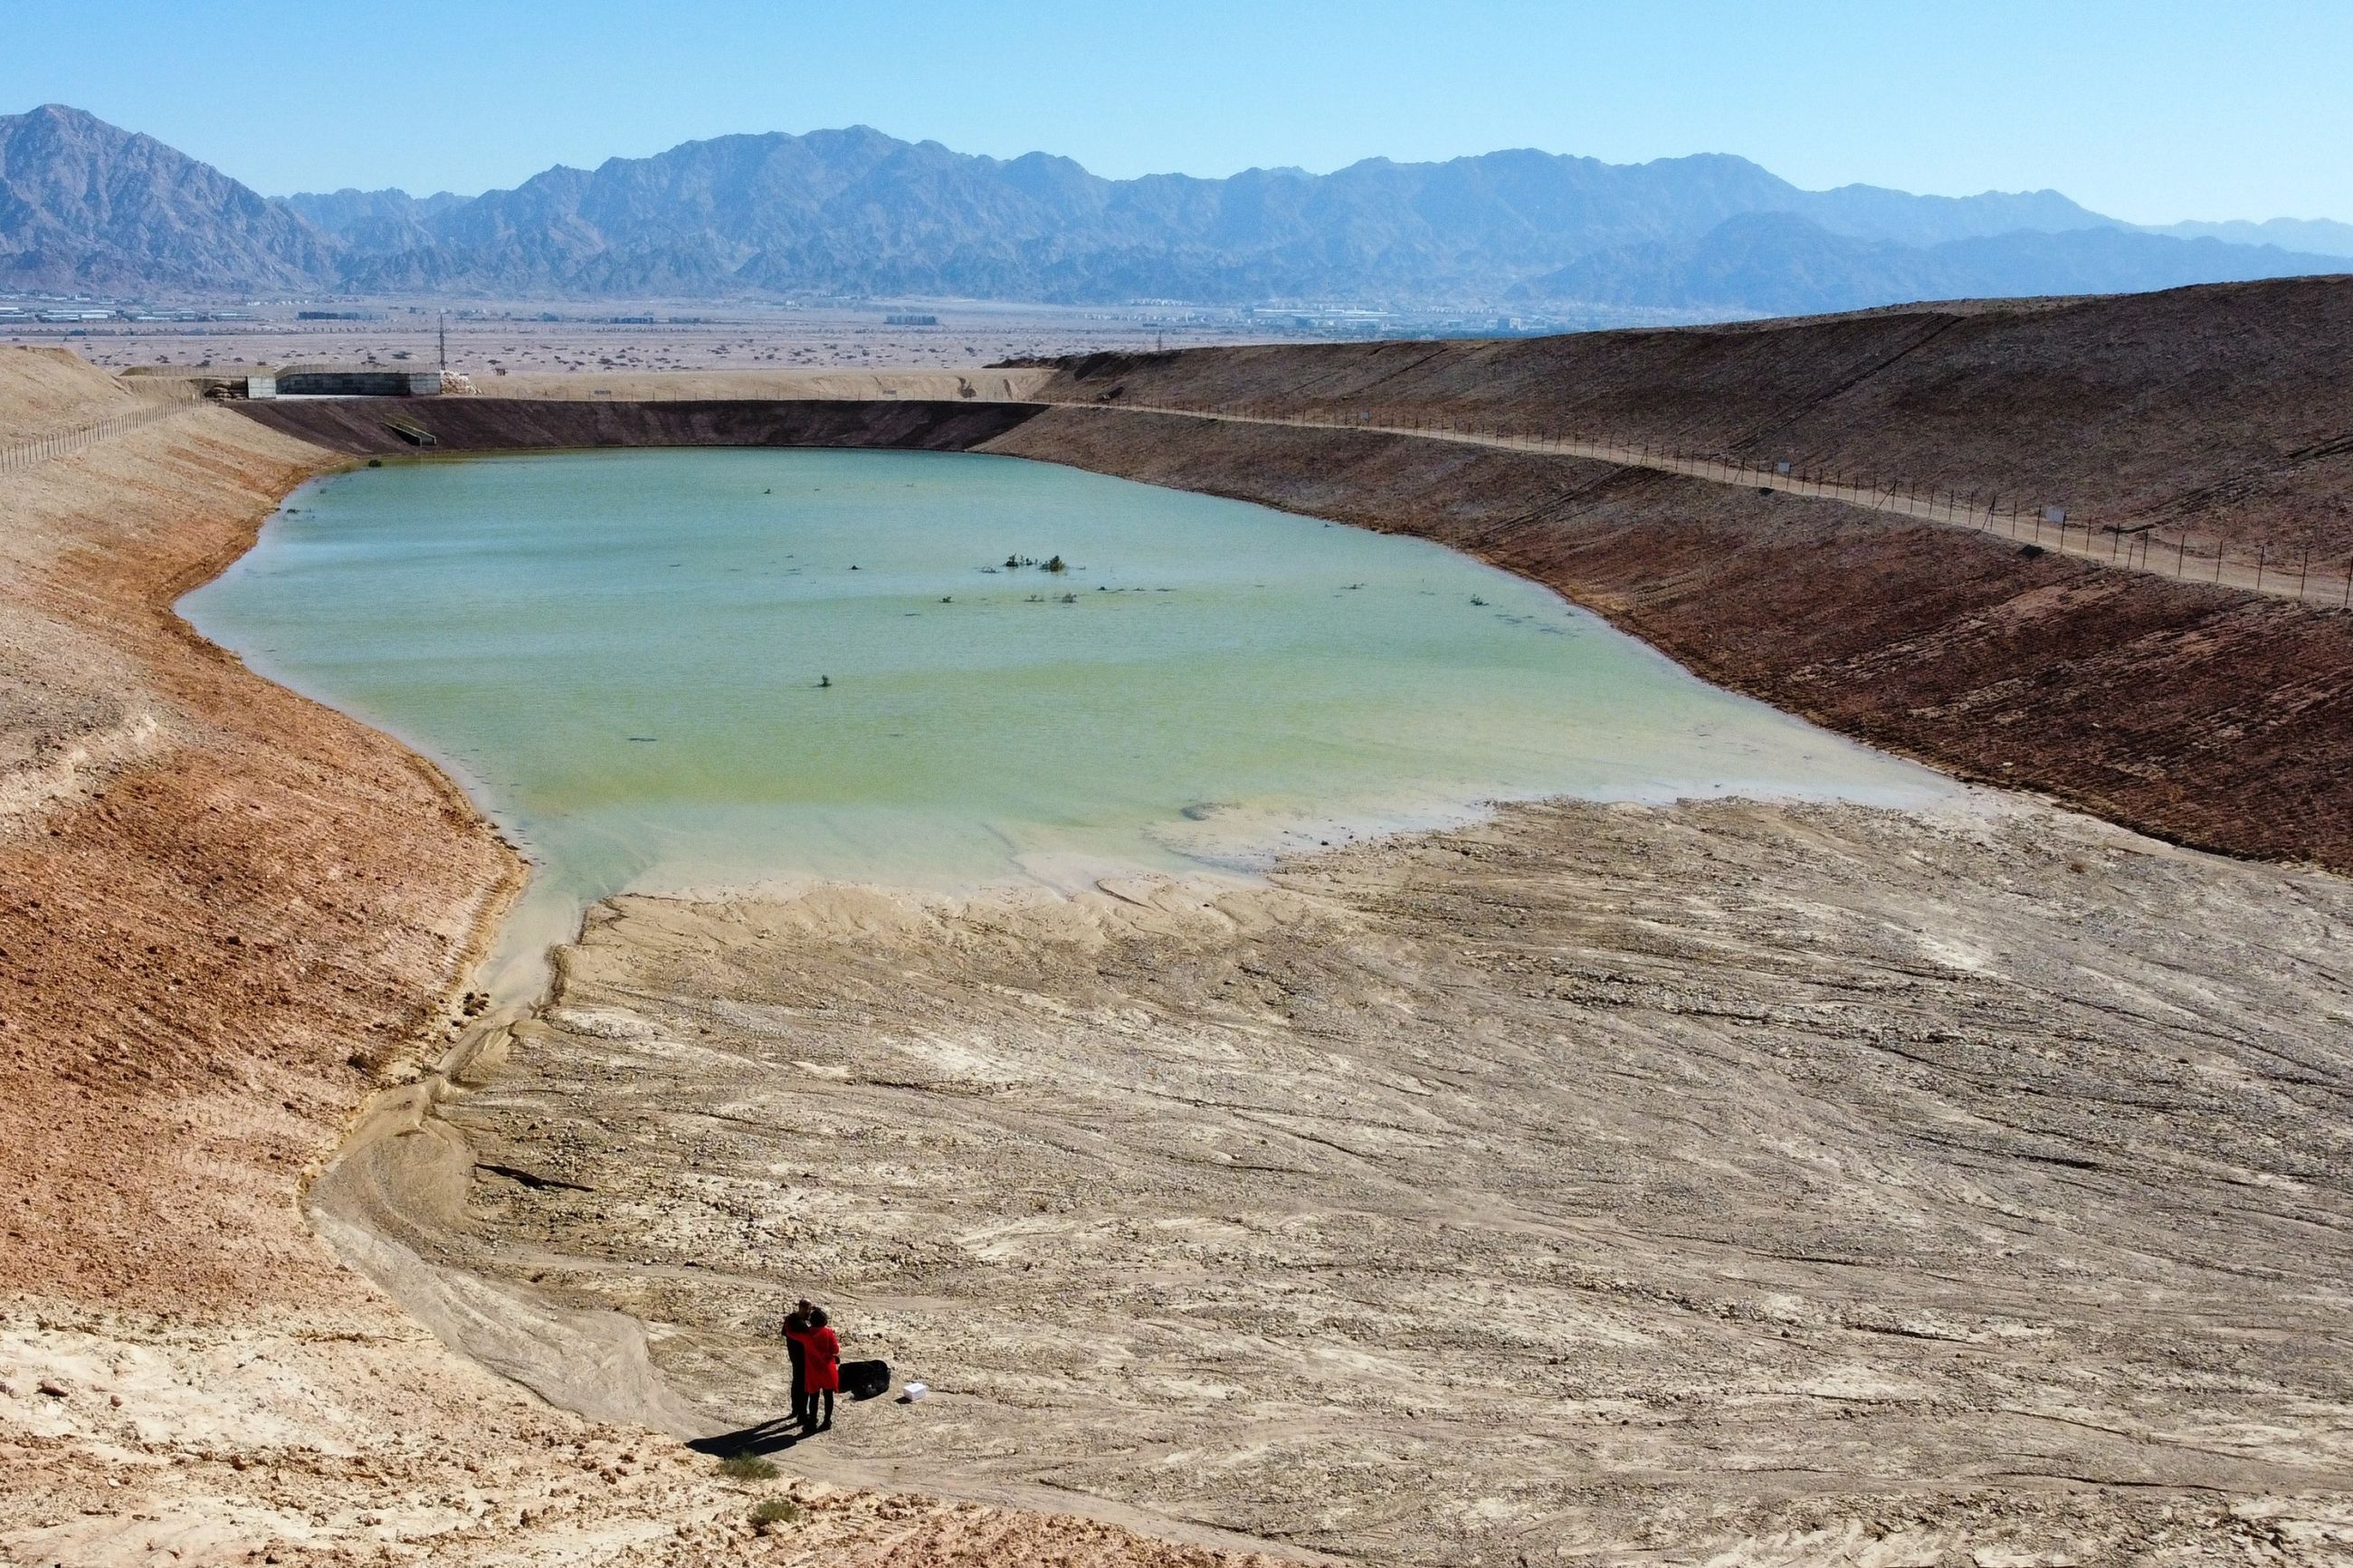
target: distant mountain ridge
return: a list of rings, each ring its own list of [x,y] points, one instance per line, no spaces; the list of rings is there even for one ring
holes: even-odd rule
[[[1110,181],[1049,153],[1001,160],[893,138],[869,128],[719,137],[586,170],[561,166],[476,198],[349,189],[269,200],[151,139],[56,105],[0,119],[0,285],[23,289],[156,289],[634,297],[745,294],[927,295],[1079,303],[1168,298],[1218,305],[1320,300],[1417,307],[1526,303],[1696,316],[1855,308],[1935,294],[2089,292],[2344,268],[2328,256],[2138,232],[2049,191],[1941,198],[1861,185],[1805,192],[1741,157],[1711,153],[1626,166],[1521,149],[1418,165],[1371,158],[1328,174],[1256,169],[1219,180],[1170,174]]]
[[[349,187],[332,193],[294,195],[280,201],[352,254],[363,255],[394,254],[432,244],[431,224],[437,218],[470,199],[445,192],[420,199],[396,188],[364,192]]]
[[[335,247],[314,227],[287,208],[150,137],[122,131],[81,111],[53,105],[0,119],[0,286],[79,289],[142,285],[202,290],[313,287],[336,270]]]
[[[2353,225],[2323,219],[2314,220],[2274,218],[2258,223],[2245,220],[2217,222],[2190,221],[2164,226],[2145,226],[2144,232],[2186,238],[2212,238],[2233,244],[2275,246],[2284,249],[2353,258]]]
[[[1692,241],[1648,244],[1597,253],[1519,287],[1520,299],[1642,309],[1748,310],[1774,315],[1802,315],[1850,310],[1867,302],[2145,291],[2207,282],[2243,281],[2348,269],[2327,258],[2297,256],[2273,247],[2232,245],[2210,237],[2184,240],[2153,237],[2119,226],[1968,237],[1918,247],[1835,234],[1794,214],[1762,212],[1734,218]]]
[[[436,243],[351,268],[353,281],[374,290],[456,287],[596,292],[699,291],[725,286],[852,293],[955,294],[1084,301],[1160,296],[1226,303],[1336,297],[1422,303],[1495,300],[1525,278],[1611,247],[1695,237],[1729,218],[1760,210],[1796,212],[1849,237],[1922,243],[2033,227],[2089,228],[2110,224],[2053,192],[1938,199],[1863,186],[1806,193],[1742,158],[1708,154],[1630,166],[1522,150],[1423,165],[1369,159],[1322,177],[1293,170],[1252,170],[1219,181],[1168,174],[1111,182],[1045,153],[1002,161],[852,129],[718,138],[584,171],[561,167],[425,220]]]

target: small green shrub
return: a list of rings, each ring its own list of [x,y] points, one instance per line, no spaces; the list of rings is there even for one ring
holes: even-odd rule
[[[751,1521],[757,1527],[766,1527],[779,1524],[797,1523],[803,1518],[804,1510],[798,1503],[787,1498],[773,1497],[763,1500],[751,1510]]]
[[[722,1474],[732,1479],[748,1481],[775,1479],[779,1474],[778,1468],[765,1457],[751,1454],[740,1454],[722,1459],[719,1467]]]

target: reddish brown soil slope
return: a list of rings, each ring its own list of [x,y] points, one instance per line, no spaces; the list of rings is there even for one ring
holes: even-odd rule
[[[327,1152],[383,1059],[427,1019],[515,862],[441,777],[385,736],[253,678],[177,621],[172,601],[244,550],[265,512],[324,457],[216,411],[196,410],[9,481],[9,568],[0,581],[13,736],[25,737],[15,781],[52,781],[47,805],[0,816],[0,1285],[142,1309],[332,1297],[343,1277],[291,1223],[298,1176]]]
[[[1271,412],[1391,421],[1423,417],[1794,463],[1801,472],[1873,475],[1937,489],[2067,505],[2074,514],[2126,522],[2158,521],[2293,553],[2308,544],[2336,570],[2353,553],[2353,277],[2215,286],[2070,301],[1927,306],[1794,321],[1496,341],[1229,348],[1077,359],[1041,395],[1050,398],[1195,407],[1252,405]]]

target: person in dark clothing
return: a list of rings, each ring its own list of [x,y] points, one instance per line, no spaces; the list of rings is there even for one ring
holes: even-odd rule
[[[803,1393],[797,1410],[805,1435],[830,1428],[836,1393],[839,1385],[839,1344],[827,1314],[821,1308],[810,1307],[801,1317],[800,1327],[787,1329],[788,1337],[801,1351]]]
[[[807,1317],[817,1310],[811,1302],[803,1298],[783,1321],[783,1334],[786,1339],[791,1371],[791,1407],[795,1419],[799,1419],[807,1399],[806,1354],[803,1344],[797,1335],[810,1327]]]

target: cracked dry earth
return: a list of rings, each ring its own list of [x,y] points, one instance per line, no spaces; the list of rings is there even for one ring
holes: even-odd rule
[[[1287,865],[1268,885],[1152,881],[962,903],[835,888],[781,901],[619,900],[594,916],[545,1017],[519,1025],[487,1087],[451,1108],[479,1160],[465,1221],[440,1241],[447,1258],[645,1320],[659,1364],[718,1430],[771,1418],[784,1405],[777,1305],[803,1292],[831,1304],[851,1356],[881,1355],[938,1392],[924,1404],[847,1405],[836,1432],[779,1457],[793,1471],[845,1481],[913,1480],[958,1497],[1082,1493],[1153,1515],[1380,1563],[2341,1563],[2353,1559],[2351,887],[2327,875],[2221,861],[2011,797],[1980,795],[1926,817],[1837,805],[1519,805],[1478,827],[1368,844]]]

